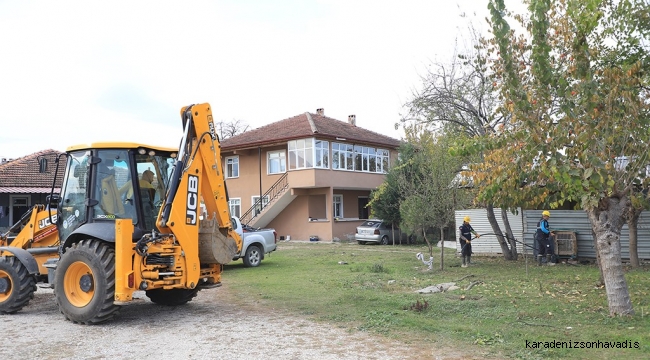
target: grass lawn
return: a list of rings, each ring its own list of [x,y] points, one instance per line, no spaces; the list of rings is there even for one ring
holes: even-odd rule
[[[266,306],[290,311],[351,329],[366,332],[372,336],[376,333],[416,344],[424,342],[435,342],[438,347],[448,346],[490,356],[530,359],[547,358],[602,359],[618,358],[633,359],[650,358],[650,300],[648,296],[650,289],[649,267],[627,270],[626,277],[636,315],[632,317],[609,317],[605,288],[595,286],[600,273],[595,265],[562,265],[537,267],[531,259],[527,267],[523,257],[514,262],[497,257],[472,256],[472,267],[462,269],[453,249],[445,249],[445,271],[439,271],[439,249],[434,250],[434,270],[430,270],[415,256],[418,251],[428,255],[427,246],[362,246],[352,243],[281,242],[277,251],[266,257],[259,268],[246,268],[239,262],[225,266],[224,281],[242,301],[259,301]],[[417,290],[444,282],[456,282],[460,289],[436,294],[417,294]],[[602,348],[609,344],[628,348]],[[469,283],[477,283],[467,291]]]

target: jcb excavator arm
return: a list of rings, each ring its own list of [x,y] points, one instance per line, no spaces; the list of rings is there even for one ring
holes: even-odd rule
[[[214,127],[210,104],[205,103],[184,107],[181,111],[184,128],[184,133],[167,195],[157,219],[157,227],[161,233],[174,235],[184,250],[188,266],[188,279],[198,279],[200,264],[227,264],[241,250],[242,242],[240,237],[232,228],[224,176],[222,171],[220,145]],[[202,199],[208,212],[203,220],[200,219]],[[196,244],[197,238],[199,243],[198,248]]]

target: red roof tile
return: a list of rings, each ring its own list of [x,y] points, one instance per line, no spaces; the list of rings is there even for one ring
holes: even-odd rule
[[[395,149],[402,143],[398,140],[339,120],[316,114],[306,113],[272,123],[221,141],[222,151],[228,151],[280,143],[290,140],[308,137],[316,137],[322,139],[338,140],[348,143],[359,143]],[[310,125],[309,116],[313,120],[314,128]]]
[[[51,149],[45,150],[22,157],[0,165],[0,188],[21,188],[22,190],[14,192],[41,192],[39,191],[30,191],[36,188],[51,189],[56,166],[55,159],[60,152]],[[62,161],[57,178],[56,187],[60,188],[62,183],[63,176],[65,169],[65,158],[61,158]],[[44,157],[48,160],[47,165],[47,169],[45,173],[39,173],[39,157]],[[29,191],[21,191],[23,190],[31,190]]]

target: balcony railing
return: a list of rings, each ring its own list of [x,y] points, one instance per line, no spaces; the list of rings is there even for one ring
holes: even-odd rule
[[[270,205],[283,193],[288,189],[288,173],[286,173],[278,179],[253,205],[253,206],[244,213],[240,218],[241,223],[247,225],[254,219],[259,215]],[[263,200],[268,198],[268,201],[264,202]]]

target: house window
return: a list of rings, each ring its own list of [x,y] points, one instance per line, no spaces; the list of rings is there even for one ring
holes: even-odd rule
[[[252,203],[254,207],[253,214],[252,216],[254,217],[257,215],[265,208],[269,201],[269,199],[268,195],[263,197],[261,204],[259,202],[260,197],[258,196],[252,196]]]
[[[268,174],[277,174],[286,172],[286,152],[282,150],[283,151],[271,151],[267,152],[267,168]]]
[[[329,141],[315,140],[314,143],[315,152],[314,167],[319,168],[329,168]]]
[[[231,157],[226,157],[226,170],[225,172],[226,178],[235,178],[239,177],[239,156],[235,156]]]
[[[363,172],[380,173],[386,173],[388,169],[389,159],[389,154],[388,150],[370,147],[340,143],[332,143],[332,168],[340,170],[350,170]]]
[[[291,170],[309,168],[313,168],[313,139],[301,139],[288,142],[289,156],[289,169]]]
[[[388,172],[389,164],[389,151],[384,149],[377,149],[375,160],[375,167],[376,165],[375,171],[381,173],[386,173]],[[372,170],[372,164],[371,166],[371,172]]]
[[[353,170],[353,146],[349,144],[337,143],[332,143],[332,168],[340,170]]]
[[[230,216],[240,217],[241,211],[241,199],[239,198],[231,198],[229,201]]]
[[[343,218],[343,196],[339,194],[335,194],[334,196],[333,194],[333,217],[336,218]]]

